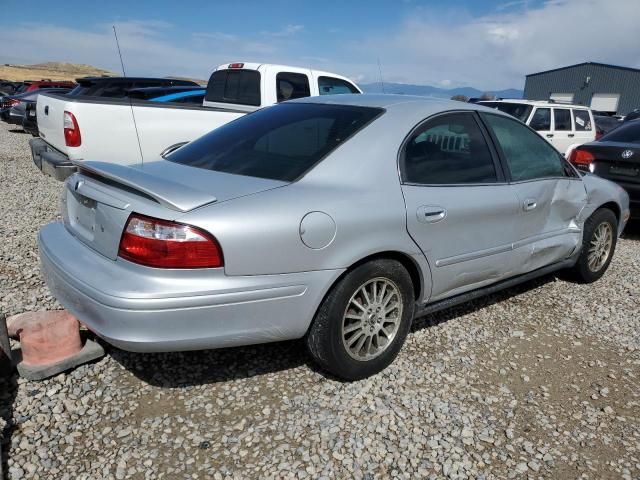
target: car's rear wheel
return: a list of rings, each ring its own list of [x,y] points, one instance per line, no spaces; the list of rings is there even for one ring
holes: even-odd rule
[[[358,266],[346,274],[331,290],[320,306],[307,336],[307,345],[311,354],[321,367],[333,374],[346,380],[362,379],[381,371],[395,359],[408,333],[414,313],[414,290],[410,275],[399,261],[388,259],[377,259]]]
[[[595,281],[602,277],[606,271],[611,261],[616,247],[618,222],[615,214],[610,210],[606,208],[602,208],[595,211],[585,223],[584,230],[582,250],[576,264],[572,270],[573,277],[577,280],[583,283],[590,283]]]

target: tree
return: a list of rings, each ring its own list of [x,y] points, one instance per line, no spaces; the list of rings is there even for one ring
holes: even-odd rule
[[[459,101],[464,102],[468,102],[469,98],[464,95],[459,94],[451,97],[451,100]]]

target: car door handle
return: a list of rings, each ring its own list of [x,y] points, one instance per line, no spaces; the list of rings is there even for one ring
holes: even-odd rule
[[[572,138],[576,135],[572,133],[571,133],[567,135],[569,136],[568,137]]]
[[[447,211],[443,208],[438,206],[420,206],[417,211],[417,217],[419,222],[426,223],[435,223],[443,220],[446,216]]]
[[[551,138],[555,135],[553,134],[546,134],[547,139],[548,138]]]
[[[525,211],[529,211],[533,210],[537,207],[537,203],[535,199],[526,199],[523,203],[523,210]]]

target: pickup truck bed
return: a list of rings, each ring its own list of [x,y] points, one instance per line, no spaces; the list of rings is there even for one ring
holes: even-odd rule
[[[190,141],[247,113],[240,110],[204,107],[185,104],[159,103],[141,100],[87,97],[79,96],[71,97],[48,94],[41,95],[37,104],[38,126],[41,138],[32,139],[30,143],[35,164],[44,172],[62,180],[76,169],[71,161],[96,160],[126,165],[159,159],[163,150],[177,143]],[[81,144],[76,147],[66,146],[64,131],[64,112],[72,113],[80,130]]]

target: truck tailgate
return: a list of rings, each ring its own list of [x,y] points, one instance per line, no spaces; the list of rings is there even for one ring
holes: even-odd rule
[[[68,109],[66,100],[64,97],[47,94],[39,94],[37,102],[37,119],[40,136],[43,139],[50,145],[56,149],[66,154],[68,149],[65,144],[63,125],[63,112]]]

